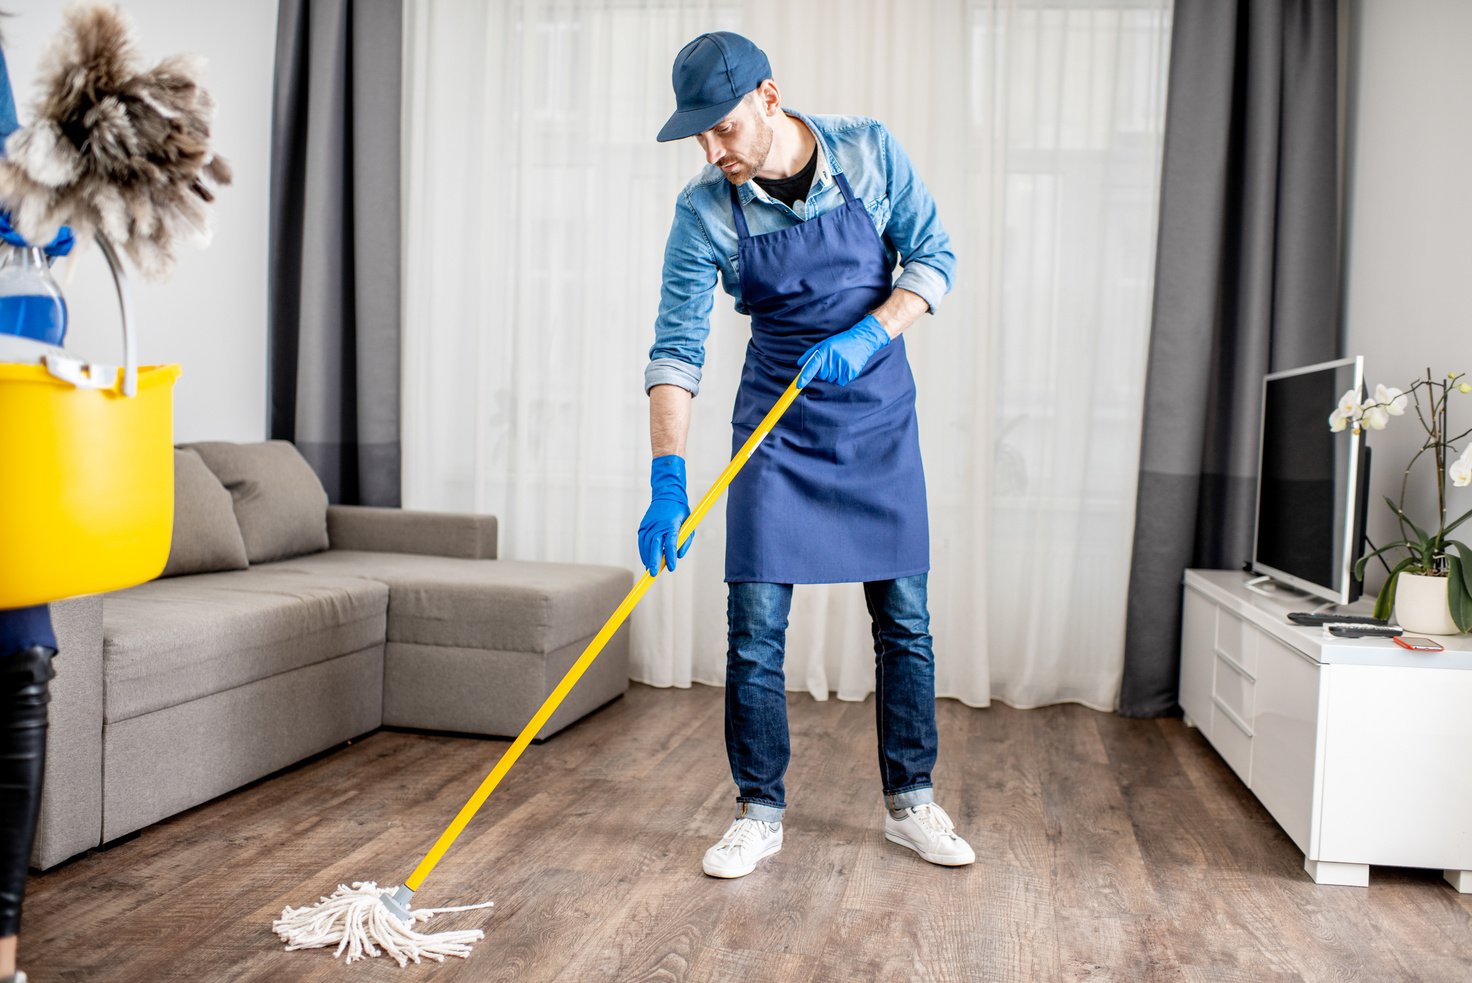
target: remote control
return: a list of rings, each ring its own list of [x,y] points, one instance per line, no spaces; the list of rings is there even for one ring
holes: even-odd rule
[[[1310,626],[1317,626],[1329,624],[1359,624],[1379,626],[1387,625],[1386,620],[1365,616],[1341,615],[1326,613],[1292,612],[1287,615],[1288,619],[1295,624]]]
[[[1323,626],[1335,637],[1354,638],[1392,638],[1402,634],[1402,629],[1385,625],[1371,625],[1359,623],[1336,623]]]

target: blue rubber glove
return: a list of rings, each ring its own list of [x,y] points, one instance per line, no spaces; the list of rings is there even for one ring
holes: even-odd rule
[[[68,226],[62,225],[52,241],[44,246],[44,254],[52,259],[67,256],[73,247],[75,239],[72,229]],[[32,245],[19,235],[12,226],[10,212],[0,209],[0,239],[9,244],[21,248],[27,248]]]
[[[652,501],[639,527],[638,542],[641,561],[652,577],[657,575],[661,555],[670,571],[675,571],[677,559],[684,556],[693,543],[693,534],[677,552],[679,529],[690,514],[686,488],[686,464],[681,456],[672,454],[654,458],[651,465]]]
[[[796,384],[800,388],[805,387],[815,378],[842,386],[847,384],[859,375],[868,360],[891,340],[887,332],[873,315],[868,315],[850,329],[835,335],[808,349],[798,360],[802,368]]]

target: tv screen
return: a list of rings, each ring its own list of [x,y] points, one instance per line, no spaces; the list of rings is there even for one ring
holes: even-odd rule
[[[1330,431],[1328,417],[1346,391],[1361,387],[1363,359],[1355,357],[1264,376],[1253,570],[1322,598],[1346,605],[1361,595],[1360,584],[1352,578],[1352,566],[1362,550],[1369,457],[1361,435]]]

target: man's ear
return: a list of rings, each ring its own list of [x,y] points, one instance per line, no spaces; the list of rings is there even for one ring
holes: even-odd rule
[[[761,114],[768,117],[773,116],[780,112],[780,92],[774,80],[766,79],[755,91]]]

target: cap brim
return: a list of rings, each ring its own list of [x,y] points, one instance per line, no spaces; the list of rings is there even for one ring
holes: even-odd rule
[[[722,119],[744,99],[744,95],[714,106],[675,112],[664,125],[656,137],[657,142],[667,142],[695,135],[711,128]]]

